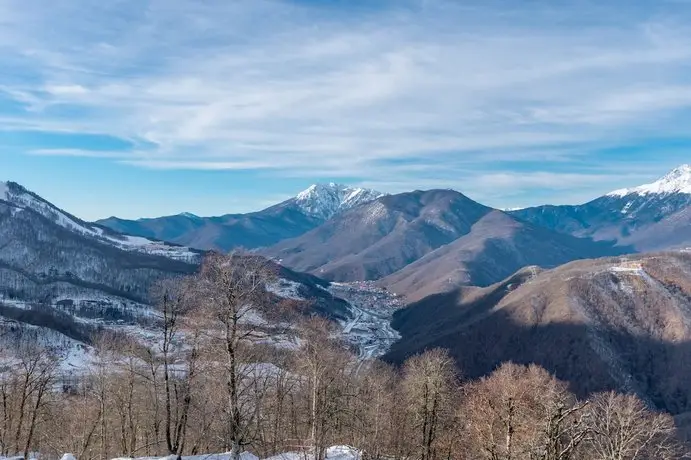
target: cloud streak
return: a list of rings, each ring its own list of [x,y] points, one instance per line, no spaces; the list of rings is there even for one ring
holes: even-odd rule
[[[12,102],[14,109],[0,110],[4,129],[101,134],[129,141],[132,149],[97,151],[88,147],[27,149],[30,154],[98,157],[147,169],[258,170],[270,175],[347,178],[393,190],[413,183],[476,189],[480,199],[545,188],[562,189],[564,183],[593,193],[604,180],[616,182],[623,163],[609,160],[601,151],[616,144],[634,144],[652,137],[689,136],[682,124],[691,121],[691,34],[689,28],[690,5],[659,1],[655,7],[622,8],[629,4],[614,2],[607,6],[586,2],[551,8],[546,3],[478,2],[460,6],[452,1],[378,2],[377,6],[348,9],[298,1],[220,1],[166,0],[103,2],[71,0],[47,9],[41,0],[0,0],[0,65],[9,70],[0,77],[0,101]],[[602,165],[599,175],[584,169],[593,162]],[[529,176],[513,177],[535,161]],[[637,167],[634,158],[625,167]],[[563,170],[567,162],[575,171]]]

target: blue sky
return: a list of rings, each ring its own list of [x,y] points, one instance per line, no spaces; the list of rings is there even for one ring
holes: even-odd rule
[[[258,209],[292,195],[316,181],[335,181],[395,192],[439,187],[456,189],[481,202],[498,207],[582,202],[611,190],[654,180],[672,167],[691,161],[691,2],[681,0],[629,1],[492,1],[394,0],[320,1],[127,0],[96,2],[91,0],[0,0],[0,148],[3,179],[17,181],[71,212],[89,220],[114,215],[130,218],[189,212],[212,215]]]

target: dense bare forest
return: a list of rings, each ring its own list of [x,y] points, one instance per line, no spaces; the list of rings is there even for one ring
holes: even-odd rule
[[[678,441],[672,417],[652,411],[633,395],[602,393],[580,401],[563,384],[540,367],[506,363],[484,378],[468,381],[447,352],[436,348],[411,357],[398,369],[376,361],[361,362],[338,338],[328,320],[291,311],[289,305],[273,303],[265,288],[277,274],[260,258],[237,254],[209,256],[198,274],[160,284],[154,292],[161,318],[157,343],[152,349],[119,335],[102,334],[94,338],[95,360],[86,372],[66,379],[50,352],[28,342],[0,357],[0,456],[38,452],[45,458],[58,458],[67,451],[81,459],[230,452],[235,459],[248,450],[262,458],[285,451],[304,452],[307,459],[322,460],[329,445],[353,445],[368,459],[442,459],[533,460],[600,459],[604,460],[689,458],[689,449]],[[262,340],[269,330],[296,337],[297,346],[271,347]]]

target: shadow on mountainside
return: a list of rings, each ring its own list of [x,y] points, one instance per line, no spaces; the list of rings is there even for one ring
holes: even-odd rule
[[[495,307],[502,295],[498,292],[462,306],[457,305],[458,292],[429,297],[396,313],[392,326],[403,335],[383,359],[399,365],[408,357],[428,349],[439,347],[448,349],[456,360],[464,379],[475,379],[489,374],[503,362],[510,361],[521,364],[537,363],[570,385],[571,391],[583,398],[600,391],[613,390],[636,393],[645,401],[659,409],[678,415],[691,410],[691,342],[668,343],[616,330],[593,330],[584,324],[556,323],[539,324],[540,306],[535,306],[534,313],[537,320],[520,324],[511,316],[511,312]]]

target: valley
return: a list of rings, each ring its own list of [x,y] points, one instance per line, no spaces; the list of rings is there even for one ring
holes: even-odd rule
[[[415,191],[392,195],[334,184],[315,185],[288,200],[254,214],[206,218],[188,214],[152,221],[86,223],[15,183],[6,186],[0,201],[0,377],[12,374],[12,363],[43,367],[68,395],[86,381],[107,383],[112,411],[136,397],[160,424],[162,398],[171,398],[160,379],[172,379],[177,391],[194,391],[194,418],[214,413],[220,421],[228,395],[216,384],[231,373],[243,392],[236,402],[247,425],[281,435],[274,424],[287,419],[304,435],[308,404],[323,404],[324,428],[344,432],[349,414],[371,418],[359,400],[382,405],[389,397],[404,401],[421,381],[413,372],[448,374],[439,385],[458,395],[506,372],[543,382],[548,375],[570,400],[598,401],[609,390],[634,395],[634,403],[675,416],[681,425],[691,412],[688,367],[691,357],[691,255],[683,232],[667,240],[666,252],[640,252],[645,235],[668,235],[685,222],[691,168],[681,167],[653,185],[615,192],[582,207],[526,209],[506,212],[490,208],[452,190]],[[159,285],[171,288],[164,311],[152,290]],[[265,456],[278,450],[269,440],[254,439]],[[256,404],[277,415],[255,419]],[[285,409],[285,395],[300,401],[300,408]],[[167,231],[180,232],[168,242],[156,239]],[[358,437],[351,433],[346,437],[333,436],[329,445]],[[156,436],[122,425],[137,437]],[[378,407],[402,419],[397,407]],[[210,419],[218,437],[226,428]],[[169,403],[186,405],[182,392]],[[31,350],[42,350],[52,360],[44,361]],[[252,251],[235,250],[250,240]],[[449,404],[469,404],[447,396]],[[106,397],[89,394],[90,403]],[[195,235],[187,232],[192,227],[204,229]],[[130,229],[136,234],[119,234],[118,229]],[[221,234],[208,228],[223,225]],[[204,406],[207,397],[215,408]]]
[[[345,341],[358,350],[358,360],[364,361],[383,356],[400,337],[398,333],[390,326],[394,313],[404,306],[402,300],[397,296],[371,282],[356,282],[352,283],[332,283],[328,290],[334,295],[348,301],[351,317],[341,323],[343,327],[341,333]]]

